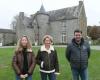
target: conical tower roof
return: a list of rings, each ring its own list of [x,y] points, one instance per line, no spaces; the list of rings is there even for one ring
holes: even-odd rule
[[[45,9],[42,3],[40,10],[38,10],[40,11],[38,12],[45,13]]]

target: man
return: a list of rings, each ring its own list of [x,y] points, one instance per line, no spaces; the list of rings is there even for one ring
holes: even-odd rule
[[[82,36],[82,31],[78,30],[75,30],[74,33],[74,37],[71,42],[70,45],[69,43],[66,51],[66,57],[70,64],[73,78],[73,80],[79,80],[79,75],[81,79],[82,80],[88,80],[88,75],[87,71],[88,73],[87,69],[88,65],[88,60],[90,56],[90,48],[89,44],[85,41],[84,40]]]

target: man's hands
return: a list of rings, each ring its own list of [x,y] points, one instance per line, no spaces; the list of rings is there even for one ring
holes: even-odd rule
[[[20,78],[24,78],[28,77],[28,74],[22,75],[21,73]]]

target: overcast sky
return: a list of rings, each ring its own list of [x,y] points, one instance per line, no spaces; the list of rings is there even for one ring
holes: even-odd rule
[[[77,5],[79,4],[79,0],[0,0],[0,28],[5,28],[9,29],[10,27],[11,22],[13,21],[13,17],[17,15],[18,14],[20,13],[18,12],[26,12],[24,13],[28,16],[32,14],[33,14],[40,9],[42,3],[42,1],[46,11],[54,10],[68,7]],[[100,25],[100,8],[99,10],[100,6],[100,0],[84,0],[85,9],[87,18],[87,21],[88,25]]]

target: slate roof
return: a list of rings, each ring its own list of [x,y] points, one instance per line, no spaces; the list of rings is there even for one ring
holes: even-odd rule
[[[39,11],[39,12],[44,13],[45,11],[45,9],[42,3],[40,10]]]
[[[69,19],[67,20],[71,19],[75,19],[78,18],[79,7],[78,6],[74,6],[74,7],[65,8],[56,10],[50,11],[48,13],[50,17],[50,21],[60,20],[65,19]]]
[[[13,30],[9,29],[0,29],[0,33],[15,33]]]
[[[48,15],[50,17],[50,21],[63,20],[69,20],[74,19],[78,19],[80,14],[81,8],[83,4],[83,1],[79,1],[79,5],[65,8],[54,10],[46,12],[44,7],[42,3],[41,7],[39,11],[38,10],[36,14],[39,15],[37,14],[41,14]]]

